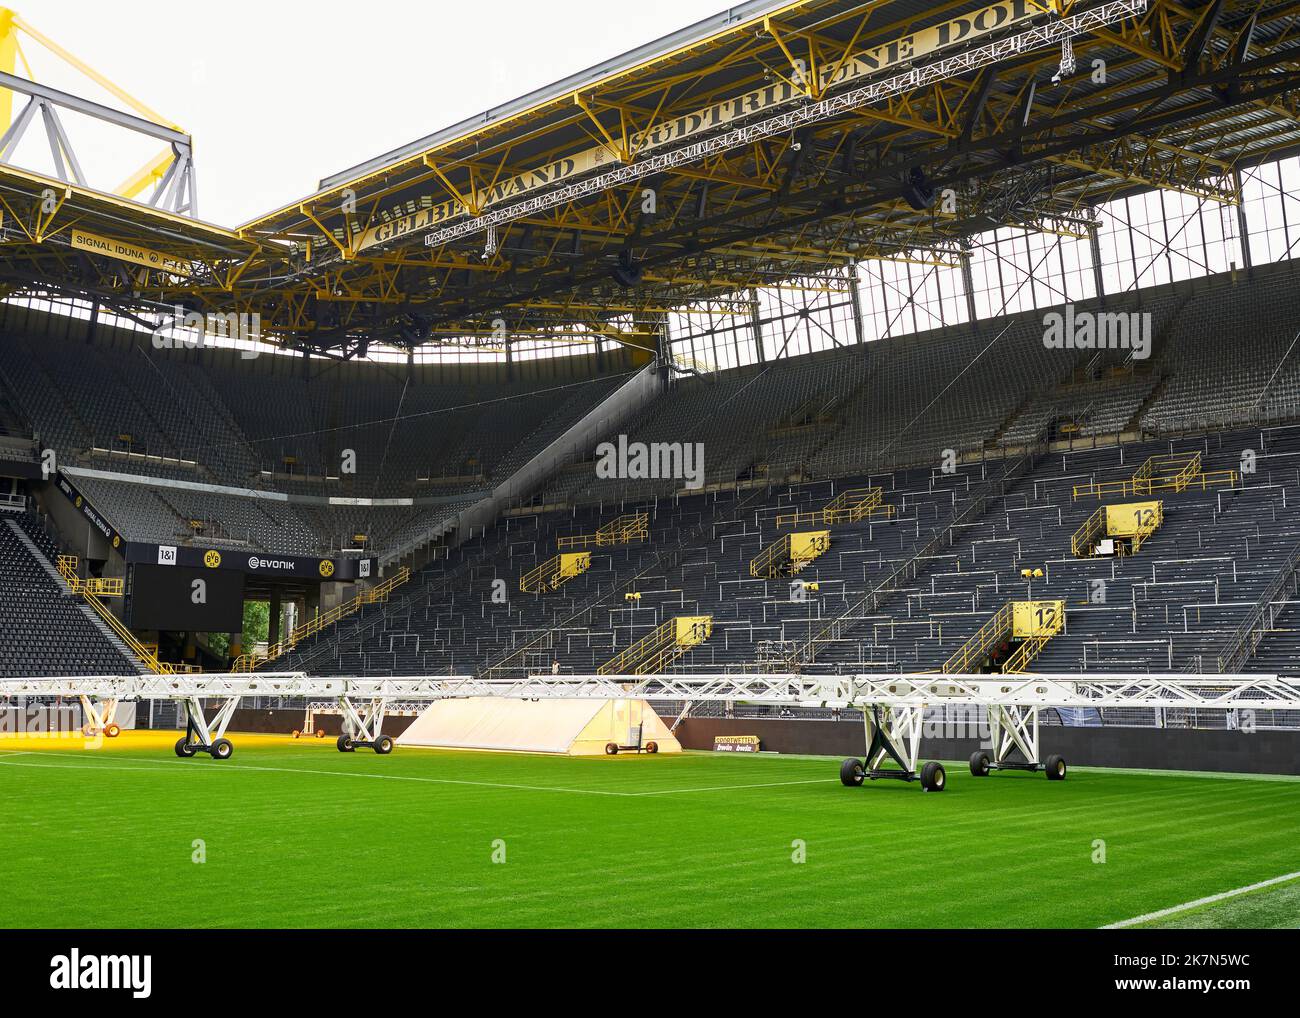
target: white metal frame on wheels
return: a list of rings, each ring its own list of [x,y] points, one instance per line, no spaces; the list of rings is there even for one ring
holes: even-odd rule
[[[864,716],[866,761],[847,760],[840,774],[847,784],[861,784],[866,777],[918,780],[929,790],[942,790],[945,778],[937,762],[918,767],[926,709],[960,704],[985,711],[992,734],[992,754],[979,769],[973,757],[972,773],[1001,769],[1046,770],[1052,779],[1065,777],[1064,761],[1057,757],[1041,760],[1039,718],[1042,708],[1161,708],[1246,711],[1300,710],[1300,681],[1271,675],[1089,674],[946,675],[930,673],[887,675],[812,675],[735,672],[718,674],[674,674],[643,676],[537,675],[516,679],[468,677],[313,678],[300,673],[217,675],[0,679],[0,697],[81,697],[90,718],[103,722],[122,700],[173,700],[185,705],[188,731],[176,748],[183,757],[202,752],[224,760],[231,752],[225,732],[243,696],[332,699],[347,723],[338,748],[345,752],[362,745],[384,754],[392,750],[392,739],[382,734],[383,721],[394,703],[409,705],[475,697],[526,699],[643,699],[862,709]],[[221,706],[209,721],[202,701],[221,700]]]
[[[121,731],[116,722],[118,701],[115,697],[101,698],[84,694],[79,697],[84,716],[84,733],[89,736],[97,736],[102,735],[109,738],[115,738]]]

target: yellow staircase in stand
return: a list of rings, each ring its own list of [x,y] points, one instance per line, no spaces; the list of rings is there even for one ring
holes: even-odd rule
[[[1102,507],[1089,518],[1072,538],[1072,552],[1076,558],[1098,557],[1099,543],[1108,538],[1117,539],[1115,554],[1122,557],[1137,554],[1141,547],[1163,524],[1163,501],[1152,501]]]
[[[599,675],[640,675],[661,673],[685,652],[706,642],[712,636],[713,618],[709,616],[695,617],[678,617],[670,620],[599,668]]]
[[[557,542],[557,546],[560,550],[594,546],[601,547],[609,547],[625,545],[649,539],[650,514],[630,514],[622,516],[600,528],[595,534],[560,538]]]
[[[760,553],[750,564],[750,575],[756,578],[775,578],[779,576],[795,576],[831,548],[831,535],[829,531],[820,531],[786,535]]]
[[[137,659],[155,675],[172,675],[182,670],[191,671],[159,660],[157,647],[145,645],[124,625],[100,598],[105,597],[121,597],[124,593],[124,581],[120,579],[83,579],[78,575],[79,559],[74,556],[60,556],[57,561],[57,569],[73,594],[78,595],[97,613]]]
[[[884,503],[884,490],[878,487],[845,490],[820,510],[778,515],[776,521],[777,527],[812,525],[832,526],[858,522],[865,519],[891,519],[896,513],[895,507]]]
[[[1051,638],[1063,631],[1065,618],[1065,601],[1008,602],[940,668],[941,674],[977,674],[983,672],[995,650],[1005,643],[1018,642],[1000,669],[1003,674],[1023,673]]]
[[[568,554],[562,554],[540,565],[523,576],[520,581],[520,590],[524,593],[542,594],[556,591],[566,583],[588,571],[591,565],[592,554],[588,551]]]
[[[269,647],[265,655],[245,654],[236,659],[231,669],[232,673],[247,674],[264,664],[274,661],[288,653],[304,640],[332,626],[370,604],[386,602],[393,591],[410,580],[411,570],[404,566],[379,584],[361,591],[353,599],[316,616],[294,629],[286,638]]]
[[[1190,489],[1206,490],[1216,487],[1233,487],[1239,482],[1240,474],[1234,470],[1203,472],[1201,452],[1189,452],[1162,456],[1154,456],[1147,460],[1129,480],[1098,482],[1077,486],[1073,489],[1073,499],[1088,498],[1150,496],[1156,492],[1169,491],[1181,493]]]

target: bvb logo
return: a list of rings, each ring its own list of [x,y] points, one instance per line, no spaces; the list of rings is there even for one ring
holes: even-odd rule
[[[319,572],[322,577],[328,578],[334,575],[335,571],[335,564],[330,560],[321,560],[319,567]]]
[[[78,495],[75,501],[75,506],[77,509],[81,509],[83,505],[83,498]]]
[[[204,556],[204,563],[208,568],[213,569],[219,568],[222,561],[220,553],[214,550],[208,550]]]
[[[121,539],[119,535],[115,535],[112,542],[114,549],[119,548],[121,543]]]

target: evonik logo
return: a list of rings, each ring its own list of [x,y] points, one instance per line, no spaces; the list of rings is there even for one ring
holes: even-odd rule
[[[277,571],[293,571],[296,567],[296,563],[288,560],[278,560],[261,558],[254,556],[247,561],[250,571],[266,570]]]
[[[677,480],[685,482],[685,489],[698,490],[704,487],[704,443],[652,443],[630,442],[627,435],[620,435],[616,443],[603,443],[597,447],[597,477],[603,480]]]
[[[151,955],[83,955],[75,948],[67,955],[56,955],[51,960],[50,987],[56,990],[130,990],[134,999],[145,999],[151,996]]]

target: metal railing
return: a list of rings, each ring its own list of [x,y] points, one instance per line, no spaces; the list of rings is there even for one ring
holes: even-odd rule
[[[554,592],[570,580],[586,572],[591,566],[591,553],[586,552],[559,555],[538,566],[521,577],[519,586],[520,592],[536,594]]]
[[[277,660],[296,648],[298,644],[354,614],[366,605],[387,601],[392,592],[408,582],[412,574],[408,567],[403,566],[379,584],[361,591],[352,599],[312,618],[296,628],[284,639],[268,647],[266,655],[245,654],[236,659],[231,671],[240,674],[246,674],[267,663]]]
[[[1296,582],[1297,573],[1300,569],[1300,541],[1290,551],[1284,565],[1257,601],[1248,617],[1233,633],[1226,642],[1216,661],[1216,670],[1221,673],[1235,671],[1240,668],[1250,659],[1263,636],[1271,605],[1289,586]],[[1196,669],[1200,672],[1200,662],[1196,662]]]
[[[572,548],[584,548],[592,546],[607,547],[621,546],[649,539],[650,514],[641,513],[624,515],[602,527],[595,534],[558,538],[556,547],[562,550]]]
[[[680,617],[670,619],[599,668],[598,675],[634,675],[655,674],[663,671],[674,661],[688,650],[707,641],[712,634],[713,617]]]
[[[870,591],[843,611],[840,615],[808,640],[798,654],[798,664],[815,663],[818,645],[841,639],[848,628],[856,623],[860,615],[874,610],[906,580],[918,576],[923,561],[955,542],[957,529],[985,515],[991,500],[1004,495],[1009,485],[1018,481],[1032,472],[1046,450],[1036,445],[998,477],[987,482],[976,497],[924,546],[914,552],[911,558]]]

